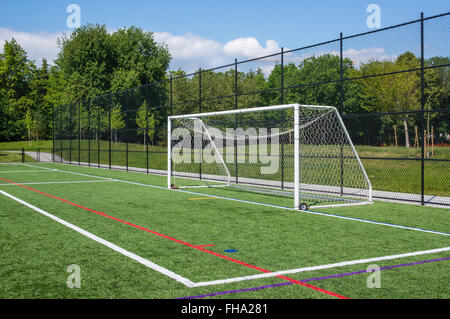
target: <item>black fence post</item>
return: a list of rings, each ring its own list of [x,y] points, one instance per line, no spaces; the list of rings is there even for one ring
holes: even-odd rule
[[[52,111],[52,160],[50,161],[54,162],[55,158],[55,124],[55,107],[53,104]]]
[[[126,171],[128,171],[128,165],[129,167],[128,162],[128,142],[126,142]]]
[[[72,141],[73,131],[72,114],[72,103],[70,103],[69,106],[69,121],[70,127],[69,144],[69,164],[72,164]]]
[[[145,141],[146,157],[146,172],[148,175],[149,171],[149,140],[148,142],[149,136],[149,127],[148,123],[149,111],[149,105],[148,90],[148,86],[146,86],[145,89],[146,117],[146,125],[144,141]]]
[[[25,153],[24,148],[22,148],[21,153],[21,160],[23,164],[25,161]]]
[[[90,154],[91,152],[91,139],[92,135],[91,128],[91,108],[90,99],[87,99],[87,107],[88,119],[87,117],[88,123],[88,137],[87,135],[88,143],[88,166],[91,166]]]
[[[199,68],[199,97],[199,113],[203,112],[202,111],[202,77],[201,79],[202,70],[203,69]],[[199,178],[201,181],[202,177],[202,161],[203,143],[203,135],[200,142],[199,163]]]
[[[78,165],[81,165],[81,101],[78,101],[78,138]]]
[[[421,128],[420,130],[422,138],[423,138],[421,150],[421,205],[424,205],[424,189],[425,183],[424,179],[425,177],[424,168],[425,145],[426,141],[425,130],[425,120],[424,107],[425,103],[424,88],[425,83],[424,82],[424,15],[421,11],[420,33],[421,32],[420,36],[421,58],[421,68],[420,72],[421,82]]]
[[[344,33],[340,32],[340,100],[339,111],[340,115],[343,115],[344,107],[344,91],[343,87],[344,83],[343,78],[343,71],[344,73],[343,66],[343,34]],[[340,148],[340,195],[343,196],[344,174],[344,169],[343,146],[344,138],[343,136],[342,141]]]
[[[60,112],[60,120],[59,127],[60,145],[60,163],[62,163],[63,159],[63,140],[64,134],[62,132],[62,113],[63,113],[61,109]]]
[[[238,73],[237,62],[237,58],[235,58],[234,71],[235,71],[234,78],[235,84],[234,82],[235,100],[234,109],[238,109]],[[237,138],[235,132],[234,135],[234,149],[235,169],[235,183],[238,184],[238,177],[239,173],[238,168],[238,159]],[[235,122],[234,133],[238,127],[238,114],[235,114]]]
[[[109,148],[108,153],[109,151],[109,155],[108,166],[110,170],[111,168],[111,152],[112,136],[111,117],[111,94],[109,94],[108,97],[108,112],[109,130],[109,139],[108,144],[109,142]]]
[[[284,104],[284,49],[282,46],[281,51],[281,104]],[[281,140],[281,189],[284,189],[284,164],[285,160],[284,143],[284,138],[282,135]],[[283,119],[282,123],[284,123],[284,112],[283,115]],[[284,130],[284,126],[280,129]]]
[[[100,122],[101,124],[100,117],[100,103],[97,102],[97,167],[100,168],[101,155],[100,151],[101,147],[100,138]],[[99,99],[95,99],[97,100]]]
[[[281,51],[281,85],[281,104],[284,104],[284,49],[282,46]]]

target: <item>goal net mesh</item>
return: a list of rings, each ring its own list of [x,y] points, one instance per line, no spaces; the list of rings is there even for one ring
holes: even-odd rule
[[[233,187],[252,192],[260,192],[283,196],[293,197],[295,176],[294,107],[282,109],[254,111],[231,114],[220,114],[175,118],[171,120],[171,182],[174,188],[195,187]],[[301,106],[298,113],[299,147],[299,200],[309,206],[362,203],[369,201],[370,185],[367,177],[336,110],[330,107]]]

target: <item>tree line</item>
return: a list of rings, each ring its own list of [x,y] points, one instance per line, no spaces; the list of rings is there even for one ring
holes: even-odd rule
[[[188,76],[184,70],[168,71],[171,55],[166,45],[156,43],[152,33],[135,27],[124,28],[109,33],[106,26],[88,24],[77,29],[69,35],[59,39],[60,52],[51,67],[45,58],[39,67],[27,55],[24,49],[13,39],[5,42],[0,60],[0,141],[8,141],[30,139],[49,139],[52,135],[52,107],[80,101],[79,110],[84,120],[96,116],[110,107],[113,139],[117,141],[117,132],[126,127],[136,129],[144,138],[144,144],[148,141],[154,142],[166,140],[163,129],[167,115],[233,109],[236,105],[240,108],[287,103],[329,105],[341,108],[341,66],[344,80],[342,90],[343,114],[379,112],[397,112],[399,115],[386,115],[370,123],[380,143],[392,143],[392,127],[403,127],[404,146],[410,146],[412,128],[417,122],[417,116],[409,111],[419,110],[421,106],[421,60],[410,52],[406,52],[391,60],[373,60],[356,65],[347,57],[341,62],[339,55],[327,54],[309,57],[297,64],[275,65],[268,75],[260,69],[236,72],[232,69],[223,72],[205,71]],[[449,108],[449,57],[433,57],[425,60],[424,83],[425,110]],[[449,132],[448,120],[428,112],[427,125],[434,125],[436,132]],[[352,119],[350,128],[353,136],[364,135],[367,130],[368,119]],[[95,97],[105,97],[100,105]],[[87,107],[83,101],[95,99]],[[105,127],[109,125],[103,119],[99,125]],[[104,95],[113,92],[123,92],[118,94]],[[284,91],[280,90],[282,80]]]

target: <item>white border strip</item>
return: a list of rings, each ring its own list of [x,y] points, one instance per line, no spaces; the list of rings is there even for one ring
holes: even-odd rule
[[[194,287],[194,282],[152,262],[122,248],[93,234],[78,227],[41,209],[14,196],[4,191],[0,190],[0,194],[2,194],[7,197],[25,206],[30,208],[39,213],[83,235],[125,256],[136,261],[141,264],[181,283],[188,287]]]
[[[430,250],[413,252],[395,255],[386,256],[371,258],[328,264],[316,266],[306,267],[275,272],[255,275],[232,278],[227,279],[203,282],[198,282],[194,284],[194,287],[208,286],[213,285],[225,284],[242,281],[252,280],[290,274],[334,268],[354,265],[395,259],[415,256],[438,253],[448,251],[450,251],[450,247],[446,247]]]

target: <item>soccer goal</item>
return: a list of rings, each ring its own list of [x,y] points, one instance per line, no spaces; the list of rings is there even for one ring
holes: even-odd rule
[[[264,193],[276,196],[287,196],[293,198],[292,207],[304,210],[311,206],[320,207],[367,204],[372,202],[371,194],[372,190],[371,184],[342,120],[336,108],[328,106],[290,104],[283,105],[174,116],[168,117],[168,188],[225,187],[238,188],[245,192],[253,192]]]

